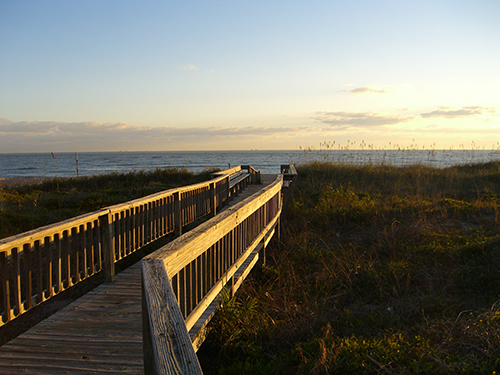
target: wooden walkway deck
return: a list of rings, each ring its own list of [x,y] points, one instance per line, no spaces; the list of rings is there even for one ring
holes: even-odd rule
[[[21,335],[0,347],[0,374],[143,374],[142,322],[141,309],[141,264],[138,262],[116,276],[114,283],[103,284]],[[262,175],[262,185],[250,185],[235,199],[230,202],[230,206],[246,198],[275,180],[276,175]]]

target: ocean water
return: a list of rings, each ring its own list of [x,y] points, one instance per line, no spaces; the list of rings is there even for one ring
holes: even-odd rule
[[[225,169],[231,166],[250,165],[264,174],[272,174],[279,173],[281,164],[295,163],[301,164],[313,161],[326,161],[360,165],[369,163],[400,166],[418,164],[442,168],[448,166],[500,160],[500,152],[495,150],[436,150],[432,151],[422,150],[310,150],[281,150],[277,151],[230,151],[140,152],[78,152],[78,176],[87,176],[113,172],[124,172],[146,170],[153,170],[157,168],[185,168],[196,173],[211,168]],[[0,177],[76,177],[76,153],[42,153],[4,154],[0,153]]]

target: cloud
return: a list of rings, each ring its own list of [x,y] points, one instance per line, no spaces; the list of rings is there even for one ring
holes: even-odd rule
[[[382,114],[374,112],[341,112],[343,111],[331,112],[326,111],[324,112],[317,112],[317,116],[313,117],[316,120],[330,125],[336,127],[348,126],[349,127],[372,127],[389,125],[393,125],[409,121],[414,119],[414,116],[402,116],[387,114]]]
[[[199,68],[194,65],[186,65],[181,67],[178,69],[189,70],[198,70]]]
[[[479,116],[483,117],[490,118],[500,117],[500,110],[494,107],[474,106],[468,106],[459,108],[455,107],[442,106],[437,110],[430,112],[421,114],[421,117],[425,118],[429,118],[442,117],[451,119],[458,118],[476,117]]]
[[[395,92],[399,92],[401,91],[394,88],[382,88],[367,86],[366,86],[364,87],[355,88],[349,91],[347,91],[349,94],[358,95],[382,94],[394,93]]]
[[[301,126],[297,127],[289,126],[272,127],[258,126],[236,127],[232,126],[192,127],[187,128],[166,126],[155,127],[147,126],[135,126],[122,122],[110,123],[88,122],[74,122],[70,123],[53,121],[13,122],[6,120],[0,120],[0,149],[4,152],[53,151],[79,151],[126,150],[163,149],[188,148],[192,145],[204,144],[206,148],[215,149],[229,142],[245,140],[251,138],[257,141],[270,138],[283,139],[290,137],[294,137],[309,131],[318,131],[315,127]]]

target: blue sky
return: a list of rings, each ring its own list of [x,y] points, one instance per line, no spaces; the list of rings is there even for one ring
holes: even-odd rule
[[[319,148],[322,142],[334,142],[334,147],[413,148],[498,148],[500,140],[500,2],[496,0],[414,1],[144,1],[28,1],[2,0],[0,9],[0,152],[152,150],[203,150]]]

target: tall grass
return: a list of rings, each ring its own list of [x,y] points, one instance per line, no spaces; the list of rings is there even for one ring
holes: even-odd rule
[[[500,368],[500,234],[499,226],[500,163],[489,163],[438,169],[420,166],[397,167],[381,166],[351,166],[328,163],[313,163],[297,167],[299,176],[279,247],[271,246],[268,250],[267,266],[255,272],[236,298],[226,300],[214,321],[211,334],[199,354],[205,374],[318,374],[322,373],[361,374],[387,373],[392,374],[423,373],[444,374],[467,373],[493,373]]]

